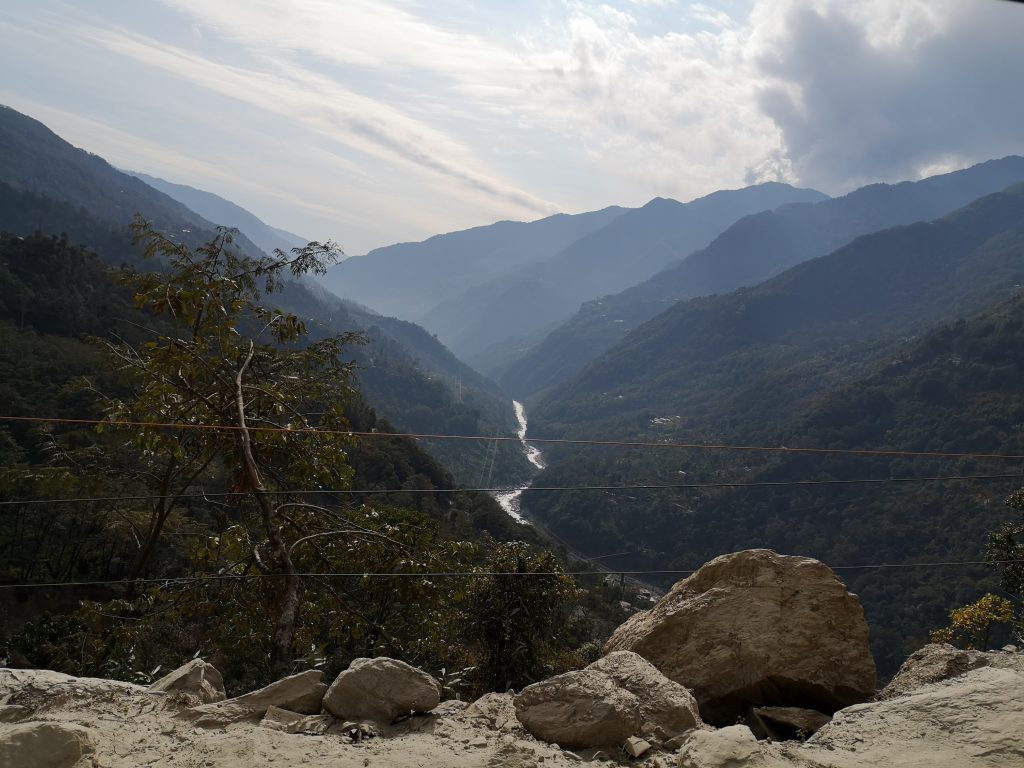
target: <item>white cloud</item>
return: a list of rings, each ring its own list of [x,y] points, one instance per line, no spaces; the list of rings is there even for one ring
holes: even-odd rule
[[[70,10],[54,0],[38,0],[43,9],[8,37],[16,42],[34,34],[71,42],[84,115],[136,137],[96,145],[136,157],[149,149],[160,166],[176,153],[195,158],[181,168],[190,175],[204,164],[220,168],[201,177],[225,183],[216,191],[231,198],[230,178],[277,223],[314,234],[330,221],[355,234],[356,249],[504,218],[534,218],[556,209],[583,210],[615,203],[637,206],[656,194],[685,199],[746,182],[780,178],[838,192],[866,180],[912,176],[1022,149],[1017,133],[1024,108],[1015,76],[1023,66],[1024,10],[1009,3],[908,0],[706,0],[694,4],[659,0],[530,0],[514,6],[420,0],[164,0],[161,21],[177,23],[173,36],[145,12],[115,20],[116,10]],[[133,114],[119,105],[115,88],[88,67],[97,62],[107,71],[131,71]],[[13,58],[43,78],[52,61],[41,53],[31,62],[27,42]],[[173,121],[178,131],[136,117],[146,109]],[[20,94],[57,109],[73,110],[38,94],[38,87]],[[0,23],[33,15],[0,8]],[[287,217],[273,216],[275,198]]]
[[[1024,108],[1019,73],[1024,70],[1024,8],[1008,2],[965,3],[948,0],[862,0],[848,3],[786,3],[777,8],[773,25],[765,24],[759,59],[763,70],[772,80],[757,97],[760,107],[782,131],[784,155],[799,180],[833,190],[845,190],[870,181],[912,178],[1023,150]]]

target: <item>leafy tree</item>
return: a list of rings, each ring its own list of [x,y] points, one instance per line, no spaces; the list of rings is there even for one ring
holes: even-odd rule
[[[519,688],[551,673],[556,635],[567,604],[581,595],[571,578],[564,574],[556,558],[548,551],[535,556],[523,542],[509,542],[496,547],[488,563],[487,574],[476,578],[471,584],[468,602],[468,635],[479,647],[478,678],[482,687],[492,691]]]
[[[932,632],[932,642],[950,643],[972,649],[985,650],[988,646],[989,636],[994,625],[1012,622],[1014,613],[1012,602],[1002,597],[989,593],[968,605],[950,612],[951,626]]]
[[[1016,596],[1019,604],[1024,595],[1024,491],[1018,490],[1006,499],[1007,506],[1021,514],[1017,521],[1005,524],[1000,530],[990,534],[986,559],[997,566],[1001,574],[1001,587]],[[1018,610],[1014,625],[1018,636],[1024,639],[1024,610]]]
[[[153,498],[131,576],[142,575],[172,511],[189,495],[220,477],[233,495],[225,512],[238,518],[252,545],[252,558],[259,569],[276,575],[278,612],[271,656],[271,669],[283,673],[292,658],[292,642],[299,610],[301,583],[292,559],[293,540],[312,533],[305,525],[311,516],[297,514],[308,506],[294,491],[312,488],[346,488],[351,472],[346,462],[344,405],[352,398],[351,365],[340,358],[345,345],[358,339],[349,333],[310,342],[305,324],[295,315],[263,305],[264,297],[281,289],[286,278],[321,272],[337,257],[336,245],[313,243],[285,254],[251,256],[234,247],[232,231],[221,229],[211,241],[195,249],[171,239],[140,218],[133,227],[146,258],[162,261],[160,272],[127,272],[123,279],[134,291],[136,305],[157,320],[150,339],[141,345],[108,343],[111,359],[135,386],[131,397],[108,399],[105,414],[111,428],[129,424],[129,442],[140,458],[136,478],[144,483]]]

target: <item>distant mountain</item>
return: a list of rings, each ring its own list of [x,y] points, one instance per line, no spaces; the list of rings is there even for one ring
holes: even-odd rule
[[[453,233],[435,236],[422,242],[398,244],[376,249],[365,255],[351,258],[332,268],[324,278],[324,284],[337,295],[358,301],[382,313],[415,320],[440,302],[457,296],[467,289],[509,272],[525,264],[547,258],[581,237],[600,228],[623,213],[626,209],[610,207],[599,211],[575,215],[560,214],[529,223],[504,221]]]
[[[262,250],[271,254],[276,248],[288,252],[291,248],[304,246],[309,242],[306,238],[269,226],[253,214],[240,206],[215,194],[186,185],[173,183],[139,172],[129,172],[135,177],[179,202],[206,219],[219,225],[238,229]]]
[[[88,245],[110,264],[130,263],[145,268],[126,228],[138,211],[168,235],[194,247],[210,240],[217,225],[134,176],[117,171],[102,158],[71,146],[39,122],[10,109],[1,108],[0,123],[0,229],[26,236],[37,230],[48,233],[67,233],[72,242]],[[292,282],[275,298],[278,304],[306,319],[318,334],[352,330],[365,332],[372,343],[350,351],[361,367],[360,376],[367,400],[399,429],[436,433],[511,435],[516,424],[510,403],[496,386],[456,359],[434,336],[410,324],[376,315],[356,305],[348,306],[318,285]],[[457,450],[449,443],[439,448],[461,479],[475,483],[482,467],[490,465],[489,446],[482,443]],[[509,444],[497,452],[495,476],[502,483],[523,477],[529,468],[514,445]],[[262,252],[243,232],[235,241],[247,253]]]
[[[794,202],[823,200],[825,196],[817,191],[797,189],[784,184],[768,183],[737,190],[720,191],[687,203],[657,197],[639,209],[627,211],[603,227],[584,236],[545,260],[538,260],[441,303],[418,319],[464,359],[473,359],[498,344],[513,345],[515,338],[530,334],[568,318],[582,302],[617,290],[650,276],[669,263],[701,247],[742,216]]]
[[[151,187],[141,180],[116,169],[99,156],[74,147],[55,134],[42,123],[0,104],[0,181],[17,191],[66,204],[109,226],[125,228],[136,214],[141,214],[159,230],[193,247],[208,240],[216,225],[169,196]],[[255,252],[260,249],[243,233],[235,241],[241,249]]]
[[[648,429],[648,416],[678,415],[688,421],[723,427],[733,434],[754,434],[747,415],[771,408],[791,410],[805,397],[840,379],[883,346],[940,321],[979,310],[1018,291],[1024,280],[1024,184],[985,197],[937,221],[893,228],[862,237],[824,257],[805,262],[753,288],[678,303],[628,334],[621,342],[571,378],[553,388],[534,411],[530,423],[552,436],[601,431],[612,418],[619,425],[633,417],[632,433]]]
[[[568,321],[510,365],[500,378],[500,383],[518,399],[526,400],[563,380],[624,338],[627,333],[681,299],[730,291],[742,286],[755,284],[805,260],[824,255],[859,236],[896,225],[931,220],[952,211],[980,197],[1024,181],[1024,157],[1010,157],[983,163],[968,169],[911,183],[869,185],[841,197],[812,204],[795,204],[746,216],[721,234],[710,245],[627,290],[586,303]]]

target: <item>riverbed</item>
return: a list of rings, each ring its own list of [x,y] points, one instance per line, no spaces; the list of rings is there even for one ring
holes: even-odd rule
[[[518,401],[512,401],[518,423],[517,435],[525,455],[530,464],[538,470],[542,470],[546,466],[540,449],[528,443],[526,438],[528,426],[528,422],[524,406]],[[531,482],[527,482],[522,485],[512,489],[495,492],[494,497],[506,512],[519,523],[529,525],[530,523],[523,515],[521,509],[521,497],[524,490],[530,487]]]

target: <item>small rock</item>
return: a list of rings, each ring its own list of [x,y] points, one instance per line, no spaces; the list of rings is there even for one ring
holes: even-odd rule
[[[430,675],[401,661],[384,657],[372,659],[363,658],[354,660],[348,669],[339,674],[324,696],[323,707],[338,718],[392,722],[397,716],[413,712],[428,712],[439,705],[441,692],[441,684]]]
[[[465,710],[465,715],[475,722],[482,723],[489,727],[499,731],[522,731],[523,727],[517,718],[514,703],[514,695],[506,693],[488,693],[470,704]]]
[[[0,766],[22,766],[34,768],[71,768],[85,757],[95,753],[95,742],[91,731],[78,725],[43,722],[30,722],[6,726],[0,733]]]
[[[677,765],[681,768],[739,768],[749,765],[760,752],[758,742],[748,727],[743,725],[737,725],[715,730],[695,730],[688,735],[678,754]]]
[[[642,738],[636,737],[630,737],[623,743],[623,748],[630,757],[635,758],[639,757],[651,749],[651,744]]]
[[[0,723],[13,723],[27,718],[31,712],[27,707],[16,705],[0,705]]]
[[[1001,651],[1008,653],[1018,653],[1018,646],[1011,644],[1009,644],[1002,647]]]
[[[322,672],[314,669],[284,678],[261,689],[224,701],[196,706],[182,712],[179,716],[193,719],[199,726],[220,726],[246,719],[262,718],[270,706],[302,714],[318,714],[321,710],[321,703],[327,687],[322,681]]]
[[[194,659],[156,681],[146,690],[150,692],[165,692],[178,691],[194,694],[204,703],[220,702],[226,699],[226,695],[222,676],[216,668],[201,659]]]
[[[764,737],[776,740],[784,740],[799,736],[805,739],[830,722],[831,716],[814,710],[791,707],[761,707],[752,709],[751,720],[761,727]]]
[[[328,715],[313,715],[307,716],[270,705],[260,725],[270,729],[292,734],[299,733],[311,735],[321,735],[326,732],[335,719]]]

